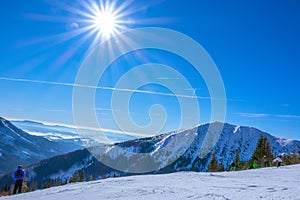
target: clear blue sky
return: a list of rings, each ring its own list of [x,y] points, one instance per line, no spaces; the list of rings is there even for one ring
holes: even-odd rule
[[[280,137],[295,139],[300,139],[300,56],[300,2],[296,0],[235,1],[199,0],[157,0],[153,1],[141,0],[135,0],[123,12],[133,11],[123,18],[132,22],[127,24],[127,28],[135,28],[147,26],[156,26],[172,29],[183,33],[194,39],[204,47],[216,64],[220,72],[226,89],[227,105],[226,122],[241,125],[253,126]],[[1,93],[0,116],[21,119],[30,119],[61,124],[73,124],[72,105],[72,86],[52,83],[74,83],[80,65],[88,52],[88,48],[93,39],[93,35],[87,38],[86,42],[80,43],[85,34],[70,38],[75,29],[80,29],[84,26],[79,22],[81,15],[71,12],[66,5],[86,11],[78,1],[71,2],[66,0],[50,1],[34,0],[0,1],[0,20],[1,24],[0,41],[0,83]],[[157,62],[174,67],[189,79],[193,88],[199,88],[196,95],[203,96],[209,96],[208,91],[201,77],[193,76],[194,72],[187,63],[179,58],[166,52],[151,50],[144,50],[121,57],[108,69],[99,85],[113,87],[122,74],[135,66],[149,62]],[[134,94],[135,102],[130,104],[132,118],[139,124],[144,125],[150,122],[147,113],[150,106],[157,103],[164,105],[168,115],[167,123],[164,132],[176,129],[180,116],[180,112],[176,98],[160,95]],[[114,129],[109,98],[111,91],[98,89],[96,96],[97,117],[103,121],[107,129]],[[201,113],[200,123],[209,121],[209,113],[210,101],[200,99]],[[139,89],[167,92],[170,90],[149,85]],[[144,59],[140,59],[141,53]],[[117,2],[117,6],[122,4]]]

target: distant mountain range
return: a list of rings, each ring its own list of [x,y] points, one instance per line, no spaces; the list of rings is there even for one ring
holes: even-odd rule
[[[44,159],[74,151],[79,149],[83,149],[88,146],[100,145],[98,142],[94,141],[91,137],[79,135],[76,129],[71,127],[59,125],[49,125],[44,123],[27,120],[14,120],[10,121],[0,117],[0,175],[8,172],[14,170],[16,166],[20,164],[25,165],[36,163]],[[106,137],[108,137],[110,141],[114,142],[127,141],[125,140],[135,139],[134,137],[117,133],[113,133],[104,133]],[[93,133],[93,130],[85,130],[86,132]]]
[[[95,130],[90,129],[86,129],[80,128],[85,132],[90,134],[83,135],[79,135],[76,128],[69,126],[65,125],[51,125],[40,122],[38,122],[27,120],[11,120],[12,124],[32,135],[40,136],[45,138],[50,141],[66,141],[72,142],[77,145],[81,147],[94,146],[100,144],[87,135],[97,134],[100,133]],[[127,141],[137,138],[129,135],[112,132],[105,132],[103,133],[111,143],[118,142]]]
[[[28,134],[28,133],[18,128],[9,121],[5,119],[0,117],[0,174],[2,174],[15,169],[17,165],[21,164],[23,165],[27,165],[38,162],[44,159],[63,154],[79,149],[83,147],[72,140],[49,140],[43,137]]]
[[[39,183],[45,182],[49,179],[53,179],[58,177],[62,180],[70,178],[76,169],[79,171],[84,170],[87,177],[91,175],[96,179],[100,179],[104,176],[110,176],[129,175],[139,173],[168,173],[178,171],[186,171],[190,170],[197,171],[206,171],[209,161],[211,160],[213,151],[217,152],[217,160],[227,168],[235,156],[236,151],[240,151],[240,157],[241,161],[246,161],[250,159],[254,151],[261,133],[270,141],[270,145],[274,154],[287,153],[294,151],[292,150],[300,151],[300,141],[281,139],[251,127],[237,126],[225,123],[225,124],[215,122],[197,126],[190,129],[173,132],[152,137],[137,139],[104,146],[93,147],[76,151],[44,160],[27,168],[27,175],[31,181],[35,181]],[[222,132],[215,145],[206,153],[203,142],[208,132],[218,129],[218,127],[222,127]],[[7,174],[0,179],[0,185],[6,183],[11,182],[11,174]],[[152,171],[142,171],[146,163],[148,167],[155,166]]]

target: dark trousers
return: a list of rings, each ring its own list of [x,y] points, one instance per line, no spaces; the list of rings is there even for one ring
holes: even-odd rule
[[[269,162],[264,162],[265,167],[269,167]]]
[[[15,183],[14,187],[13,194],[16,194],[17,189],[19,194],[20,193],[21,193],[22,188],[23,180],[17,180]]]
[[[281,162],[277,162],[277,167],[280,167],[281,166]]]

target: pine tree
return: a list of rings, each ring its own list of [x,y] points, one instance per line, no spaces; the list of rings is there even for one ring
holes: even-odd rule
[[[292,158],[293,164],[299,164],[299,156],[298,158],[297,153],[295,149],[294,149],[292,153]]]
[[[208,166],[208,170],[206,171],[210,172],[214,172],[221,171],[223,170],[224,172],[224,165],[222,170],[222,165],[219,165],[219,164],[216,157],[216,151],[214,151],[212,158],[212,159],[209,164]]]
[[[74,183],[79,181],[79,174],[77,170],[76,170],[73,175],[74,176],[70,179],[70,183]]]
[[[264,153],[263,151],[264,155],[262,156],[266,156],[267,159],[269,163],[268,164],[270,167],[270,163],[272,160],[272,155],[273,153],[271,148],[270,143],[267,139],[267,137],[264,145]]]
[[[26,176],[23,181],[22,188],[22,193],[29,192],[30,190],[28,186],[28,179]]]
[[[65,185],[68,184],[68,178],[66,178],[64,182],[63,180],[61,183],[61,185]]]
[[[91,174],[88,180],[89,181],[93,181],[93,176]]]
[[[262,156],[262,151],[263,147],[264,139],[263,135],[261,135],[257,143],[256,149],[255,150],[252,156],[251,160],[254,161],[260,160],[260,159],[263,155]]]
[[[219,164],[218,169],[219,172],[224,171],[225,171],[225,168],[223,164]]]
[[[1,192],[3,193],[7,193],[10,189],[8,185],[6,184],[2,186],[2,188]]]
[[[282,165],[291,165],[292,163],[291,156],[290,155],[286,155],[281,157],[282,161]]]
[[[108,175],[106,174],[105,173],[102,177],[102,179],[104,179],[108,178]]]
[[[48,188],[52,187],[52,182],[49,178],[47,182],[44,186],[44,188]]]
[[[30,191],[35,191],[37,189],[37,185],[35,181],[32,181],[29,188]]]
[[[8,194],[11,194],[9,195],[13,194],[14,184],[11,184],[9,188],[11,189],[8,191]]]
[[[246,161],[243,166],[242,169],[242,170],[246,170],[250,168],[251,162],[252,161]]]
[[[264,156],[266,156],[269,161],[272,159],[272,151],[270,145],[270,144],[267,138],[263,136],[263,134],[262,133],[257,143],[256,149],[255,150],[251,158],[251,163],[257,162],[258,164],[262,164]]]
[[[240,154],[238,150],[237,149],[234,161],[235,165],[237,170],[241,169],[241,167]]]
[[[81,172],[81,174],[79,180],[79,182],[84,182],[85,180],[85,173],[83,169]]]
[[[59,178],[55,178],[53,186],[59,186]]]

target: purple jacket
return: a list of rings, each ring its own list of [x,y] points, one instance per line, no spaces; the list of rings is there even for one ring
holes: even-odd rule
[[[13,179],[14,177],[14,181],[20,180],[24,180],[25,174],[23,169],[18,169],[14,172]],[[21,171],[21,177],[18,178],[17,175],[18,171]]]

